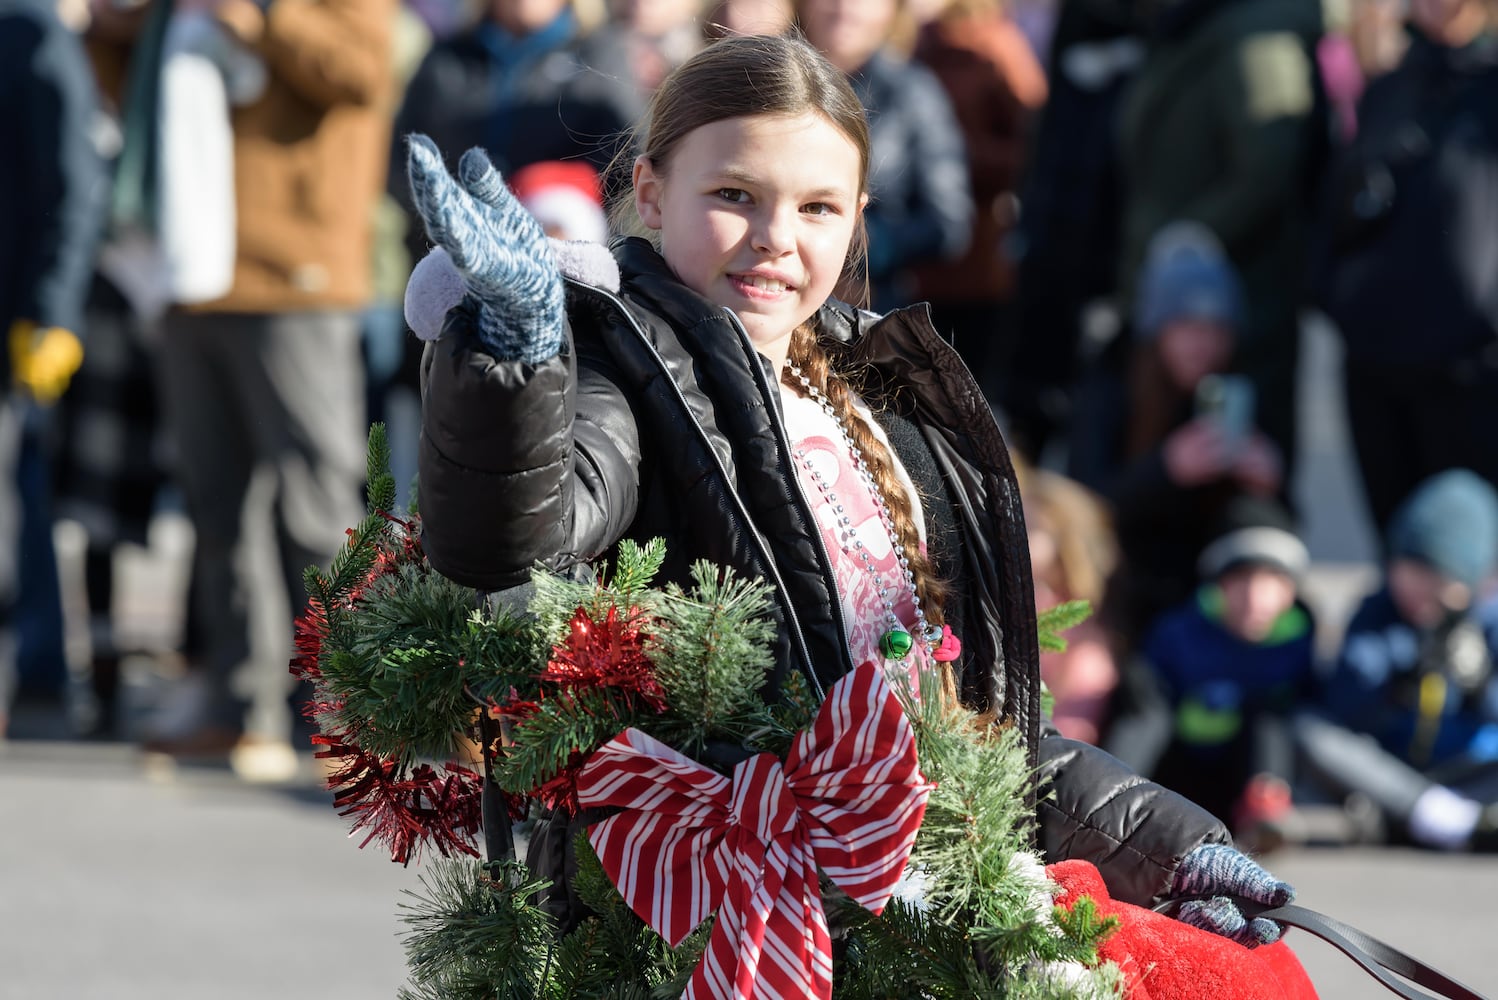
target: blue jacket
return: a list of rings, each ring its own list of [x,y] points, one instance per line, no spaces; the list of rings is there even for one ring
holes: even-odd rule
[[[1225,747],[1241,733],[1246,722],[1265,712],[1289,712],[1307,690],[1314,676],[1314,631],[1309,611],[1300,603],[1284,614],[1268,638],[1257,644],[1244,641],[1220,624],[1220,593],[1213,587],[1203,587],[1193,599],[1163,616],[1149,635],[1143,651],[1174,711],[1175,740],[1199,748]]]
[[[1492,667],[1498,649],[1498,601],[1490,601],[1472,614],[1457,617],[1435,630],[1422,633],[1401,618],[1386,587],[1366,598],[1350,622],[1335,669],[1323,692],[1324,704],[1336,722],[1372,736],[1388,751],[1418,767],[1429,767],[1463,754],[1485,759],[1498,759],[1498,677]]]
[[[81,335],[82,310],[92,272],[102,206],[103,167],[89,137],[95,106],[93,77],[79,38],[59,21],[52,4],[37,0],[0,0],[0,135],[5,136],[6,155],[0,157],[0,309],[0,336],[18,319],[31,319],[41,326],[59,326]],[[0,349],[0,395],[9,384],[10,351]]]

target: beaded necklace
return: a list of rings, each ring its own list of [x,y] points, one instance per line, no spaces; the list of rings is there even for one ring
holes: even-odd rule
[[[864,487],[871,499],[897,559],[905,587],[913,603],[918,632],[933,651],[942,644],[945,629],[928,625],[907,556],[882,493],[875,482],[863,454],[830,400],[796,365],[787,358],[786,371],[799,385],[804,394],[829,417],[849,455]],[[793,454],[806,470],[836,517],[843,548],[862,562],[869,577],[876,585],[889,627],[879,639],[879,649],[887,659],[903,660],[913,648],[913,637],[894,611],[894,591],[876,569],[871,554],[856,532],[842,502],[821,472],[810,460],[804,448],[796,448]]]

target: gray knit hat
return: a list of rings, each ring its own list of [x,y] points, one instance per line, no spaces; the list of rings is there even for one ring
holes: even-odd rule
[[[1215,580],[1232,569],[1246,565],[1270,566],[1299,581],[1310,565],[1309,551],[1297,532],[1291,515],[1275,500],[1246,495],[1237,495],[1229,502],[1217,522],[1213,539],[1204,547],[1198,558],[1198,574],[1204,580]]]

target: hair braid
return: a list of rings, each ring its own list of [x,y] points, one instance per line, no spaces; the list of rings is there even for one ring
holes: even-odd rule
[[[826,396],[863,458],[894,525],[897,544],[903,548],[921,607],[929,626],[944,623],[943,607],[947,592],[946,584],[938,577],[933,564],[922,548],[911,498],[898,477],[889,451],[853,406],[848,383],[834,370],[831,357],[819,342],[810,324],[804,324],[793,334],[788,353],[789,360],[799,367],[810,383]],[[789,380],[790,387],[800,389],[799,383]]]

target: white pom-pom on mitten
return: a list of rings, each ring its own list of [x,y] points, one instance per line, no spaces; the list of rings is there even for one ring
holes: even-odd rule
[[[432,249],[414,268],[405,290],[404,301],[404,313],[408,325],[420,340],[428,341],[440,339],[447,312],[461,301],[466,293],[466,288],[461,274],[453,264],[447,252],[439,246]]]
[[[432,249],[415,267],[408,281],[404,297],[404,313],[408,325],[418,338],[427,341],[440,339],[448,310],[461,302],[467,291],[465,280],[446,251],[440,246]],[[619,290],[621,281],[617,263],[606,246],[586,241],[563,241],[552,239],[551,244],[559,269],[566,277],[614,292]]]

